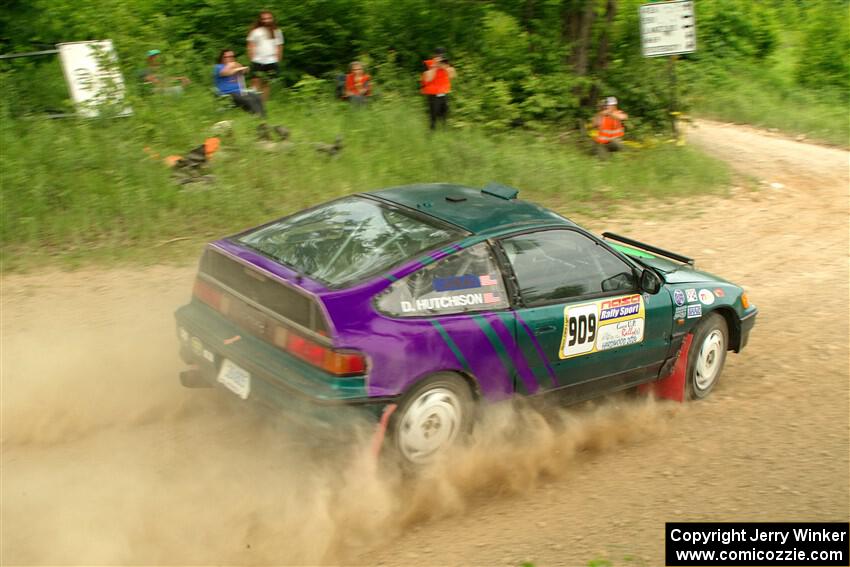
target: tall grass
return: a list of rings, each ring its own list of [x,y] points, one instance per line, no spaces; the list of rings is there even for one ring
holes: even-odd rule
[[[50,258],[85,262],[100,258],[159,258],[173,246],[162,243],[184,238],[190,245],[344,194],[409,183],[443,181],[479,186],[493,180],[520,188],[522,198],[543,202],[565,214],[631,199],[709,191],[726,185],[730,176],[724,165],[689,148],[667,145],[613,156],[604,162],[577,149],[573,142],[559,142],[556,136],[523,133],[488,135],[474,128],[455,129],[429,134],[421,100],[386,99],[358,112],[341,103],[279,97],[271,101],[269,123],[286,125],[292,131],[291,144],[268,151],[257,145],[254,129],[259,121],[235,108],[221,112],[212,97],[199,87],[179,98],[155,97],[133,101],[135,114],[128,118],[91,120],[3,119],[0,128],[0,181],[2,250],[5,270],[20,269]],[[203,142],[216,120],[233,120],[235,134],[214,157],[211,167],[214,183],[177,186],[161,160],[150,157],[145,148],[162,156],[184,153]],[[332,142],[339,133],[345,138],[342,153],[330,158],[315,151],[314,142]]]
[[[794,34],[790,34],[778,50],[762,62],[727,60],[723,66],[702,65],[689,74],[689,96],[695,113],[701,116],[779,130],[794,135],[803,135],[811,139],[845,147],[850,146],[850,122],[847,109],[848,93],[826,88],[816,91],[799,85],[794,78],[796,50]]]

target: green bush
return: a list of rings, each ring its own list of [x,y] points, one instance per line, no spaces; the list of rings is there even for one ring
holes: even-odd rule
[[[778,32],[776,19],[773,8],[765,2],[757,3],[745,3],[734,0],[714,0],[710,2],[696,2],[697,11],[696,16],[697,21],[699,57],[703,59],[724,59],[741,57],[759,59],[763,59],[772,53],[778,45]]]
[[[814,89],[821,89],[825,86],[834,88],[844,95],[842,101],[846,103],[850,97],[850,14],[847,9],[850,5],[846,0],[826,0],[813,10],[812,20],[805,30],[795,72],[798,82]]]
[[[666,57],[650,59],[641,56],[638,9],[646,0],[479,1],[427,0],[271,0],[262,5],[277,15],[286,37],[281,85],[294,88],[293,98],[304,101],[332,84],[305,84],[304,77],[331,82],[354,58],[365,61],[379,95],[393,99],[415,95],[424,60],[438,44],[446,47],[459,72],[452,104],[458,126],[482,124],[490,131],[504,131],[521,126],[537,131],[551,127],[574,128],[589,121],[601,96],[615,95],[630,115],[629,136],[648,137],[668,129],[671,111],[705,110],[707,95],[722,86],[717,98],[733,109],[745,105],[754,85],[731,85],[732,69],[746,73],[736,78],[742,83],[755,73],[771,98],[784,97],[787,106],[776,106],[782,116],[795,113],[790,101],[819,99],[815,91],[825,90],[845,103],[850,99],[850,27],[847,0],[821,0],[803,3],[792,0],[714,0],[697,2],[698,52],[682,57],[676,65],[679,81],[674,91]],[[148,49],[161,49],[164,74],[189,76],[202,88],[211,85],[210,70],[221,48],[233,48],[244,63],[246,34],[259,9],[255,0],[37,0],[12,0],[9,9],[0,12],[0,43],[4,52],[40,50],[59,42],[106,38],[113,39],[122,69],[132,90]],[[0,62],[0,80],[12,100],[14,116],[68,110],[63,80],[55,57],[37,60]],[[824,129],[816,113],[810,113],[811,131]],[[723,115],[722,108],[710,100],[712,115]],[[796,76],[796,84],[789,83],[784,76]]]

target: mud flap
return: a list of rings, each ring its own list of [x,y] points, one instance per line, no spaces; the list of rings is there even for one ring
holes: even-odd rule
[[[685,398],[686,380],[689,350],[693,338],[693,334],[687,334],[684,339],[677,359],[670,374],[653,382],[642,384],[638,387],[638,393],[646,395],[651,394],[660,399],[666,399],[678,402],[684,402]]]
[[[377,459],[380,454],[386,434],[390,418],[399,405],[396,404],[388,404],[384,409],[379,422],[375,430],[372,438],[371,451],[372,456]]]

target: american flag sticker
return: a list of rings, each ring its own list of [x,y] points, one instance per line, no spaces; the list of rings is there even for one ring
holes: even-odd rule
[[[493,293],[488,292],[483,294],[484,302],[485,303],[489,304],[490,303],[497,303],[501,301],[501,298],[497,295]]]
[[[480,286],[492,286],[498,284],[497,280],[488,274],[484,274],[486,275],[479,276],[479,280]]]

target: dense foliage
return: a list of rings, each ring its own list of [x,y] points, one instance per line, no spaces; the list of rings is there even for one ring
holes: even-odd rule
[[[811,19],[804,29],[804,38],[799,60],[796,67],[796,77],[803,84],[816,88],[827,86],[836,87],[846,95],[850,85],[850,18],[848,18],[848,2],[841,0],[830,0],[822,3],[814,10]]]
[[[220,48],[231,47],[244,54],[246,30],[261,7],[275,12],[286,35],[284,83],[316,85],[312,78],[325,80],[325,92],[331,92],[331,78],[355,58],[364,60],[385,92],[415,95],[421,62],[437,44],[447,47],[459,73],[455,111],[459,124],[474,123],[500,128],[522,125],[530,127],[555,122],[571,128],[588,119],[599,96],[616,93],[633,117],[632,129],[663,127],[673,104],[667,58],[645,59],[640,54],[638,8],[645,0],[489,0],[476,2],[449,0],[268,0],[261,4],[251,0],[9,0],[0,9],[0,52],[23,52],[49,48],[59,42],[109,38],[115,42],[126,76],[134,76],[149,48],[162,49],[166,64],[176,73],[187,74],[202,84],[209,82],[209,68]],[[833,88],[845,102],[850,88],[850,32],[847,0],[764,0],[752,3],[735,0],[696,0],[699,51],[679,62],[679,105],[687,105],[694,89],[706,88],[699,78],[715,76],[743,62],[756,65],[766,60],[790,33],[800,40],[793,75],[801,85]],[[3,85],[20,103],[13,110],[20,112],[54,107],[65,91],[54,59],[0,61]]]

